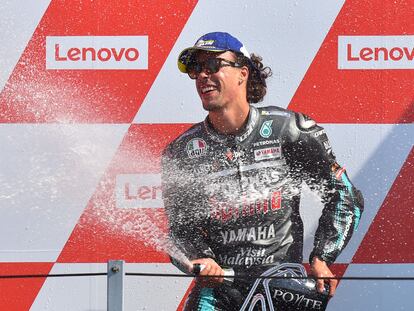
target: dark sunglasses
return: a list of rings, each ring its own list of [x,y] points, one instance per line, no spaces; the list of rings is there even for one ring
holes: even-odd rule
[[[243,67],[243,65],[239,64],[239,63],[220,58],[210,58],[203,62],[200,62],[192,61],[187,64],[187,72],[190,78],[192,79],[196,79],[200,73],[205,69],[208,74],[212,74],[215,73],[219,71],[221,67],[229,66],[239,68]]]

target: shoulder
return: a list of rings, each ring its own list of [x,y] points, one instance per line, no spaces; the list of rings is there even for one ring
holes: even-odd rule
[[[268,106],[264,107],[257,107],[259,114],[262,118],[267,116],[271,118],[278,118],[291,119],[294,114],[295,113],[291,111],[280,107],[274,106]]]
[[[178,156],[182,153],[185,152],[186,147],[190,141],[199,137],[202,137],[203,127],[203,122],[198,122],[200,123],[195,124],[187,130],[177,137],[170,143],[167,145],[163,152],[163,157],[168,156],[166,157],[170,157]]]
[[[326,133],[323,127],[319,125],[316,121],[307,115],[300,112],[295,112],[294,115],[295,115],[294,120],[293,131],[296,131],[298,135],[303,139],[307,140],[316,140],[322,142],[328,140]]]
[[[319,132],[324,129],[318,125],[315,120],[308,116],[300,112],[296,112],[291,110],[275,106],[267,106],[258,108],[261,118],[269,118],[284,124],[284,131],[290,139],[290,141],[294,141],[299,138],[300,134],[305,134],[305,135]]]
[[[299,112],[298,112],[296,113],[295,114],[295,118],[296,124],[299,130],[304,131],[310,131],[315,130],[319,127],[318,126],[315,120],[304,114]]]
[[[317,126],[316,122],[308,116],[300,112],[297,112],[279,107],[275,106],[268,106],[264,107],[259,107],[257,108],[261,117],[265,117],[267,116],[275,118],[285,119],[293,122],[297,127],[300,130],[306,131],[311,130]]]
[[[318,155],[319,158],[325,157],[330,160],[328,162],[330,163],[335,160],[335,156],[332,150],[330,142],[325,129],[321,126],[314,120],[310,117],[304,114],[299,112],[295,112],[294,124],[291,128],[291,132],[294,133],[295,141],[301,146],[306,148],[307,152],[312,152]]]

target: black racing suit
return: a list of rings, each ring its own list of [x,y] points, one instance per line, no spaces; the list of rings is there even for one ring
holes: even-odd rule
[[[299,207],[302,183],[304,182],[321,197],[324,206],[316,233],[311,258],[318,256],[330,265],[347,244],[358,224],[363,208],[362,194],[352,185],[344,169],[337,164],[325,131],[312,120],[304,115],[276,107],[255,108],[251,106],[247,123],[240,135],[223,135],[214,130],[207,118],[204,122],[196,124],[170,144],[163,153],[162,170],[164,204],[168,216],[170,232],[174,241],[189,259],[211,257],[222,267],[231,267],[237,272],[257,274],[272,265],[287,262],[302,263],[303,237],[303,225],[299,212]],[[221,288],[209,289],[196,286],[187,305],[188,310],[237,310],[237,303],[227,297],[232,288]],[[173,264],[181,265],[173,259]],[[237,281],[232,286],[238,288]]]

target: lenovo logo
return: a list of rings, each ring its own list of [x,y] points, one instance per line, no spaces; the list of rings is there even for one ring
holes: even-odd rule
[[[48,36],[46,39],[46,69],[90,69],[94,70],[123,69],[148,69],[148,36]]]
[[[162,208],[163,206],[161,182],[161,178],[160,174],[121,174],[116,177],[116,185],[115,189],[116,195],[116,206],[119,208]]]
[[[414,35],[409,35],[405,36],[338,36],[338,69],[369,69],[373,70],[378,69],[414,69]]]

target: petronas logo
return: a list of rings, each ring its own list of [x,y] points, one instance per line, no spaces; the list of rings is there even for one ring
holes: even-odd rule
[[[260,135],[264,138],[269,138],[271,136],[272,132],[272,127],[271,127],[273,120],[268,120],[263,123],[260,130]]]

